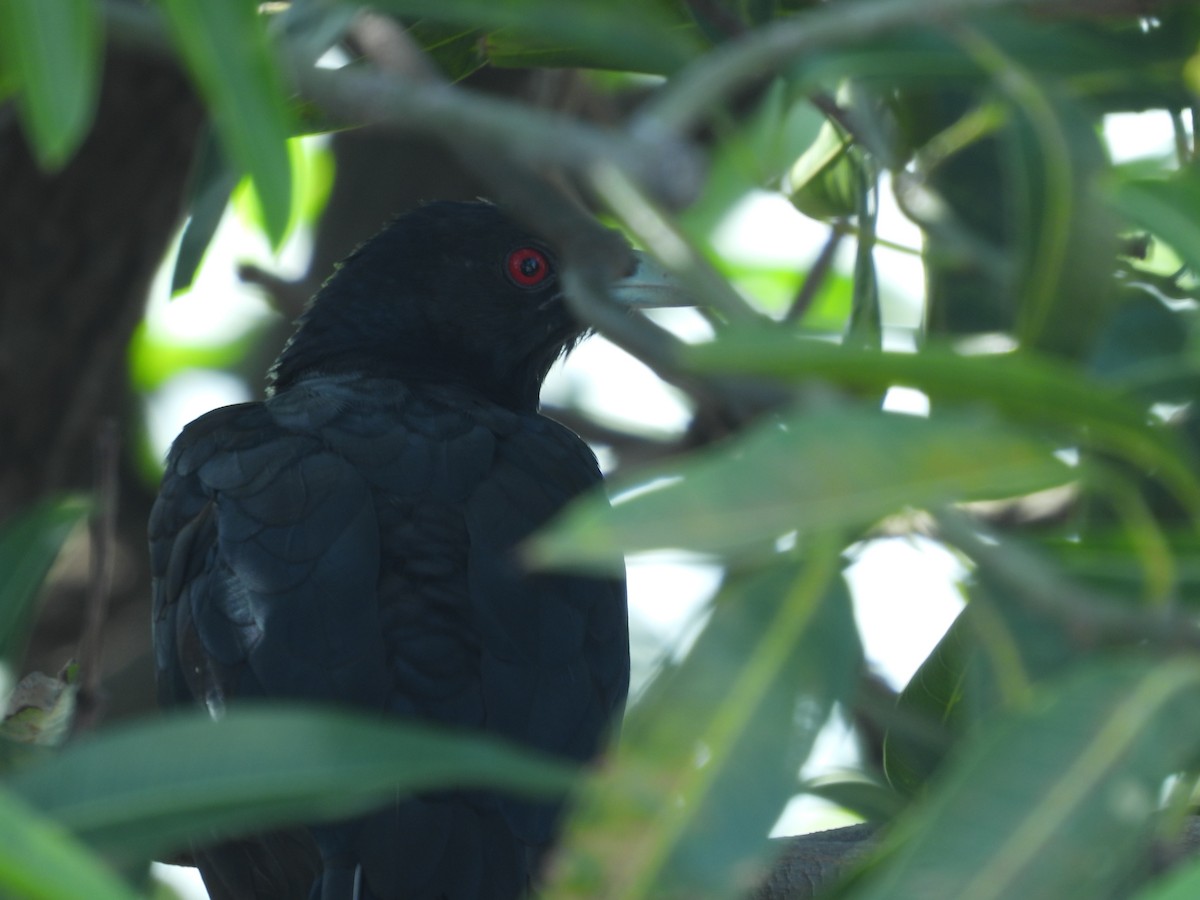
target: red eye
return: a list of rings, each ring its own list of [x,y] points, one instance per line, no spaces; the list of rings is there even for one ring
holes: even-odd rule
[[[549,261],[543,252],[533,247],[524,247],[511,252],[506,259],[506,271],[511,280],[520,287],[534,287],[541,283],[549,276],[551,269]]]

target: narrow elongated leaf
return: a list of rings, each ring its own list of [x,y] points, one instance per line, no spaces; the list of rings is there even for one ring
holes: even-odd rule
[[[289,131],[284,97],[256,5],[242,0],[160,0],[167,14],[177,44],[212,113],[218,131],[230,159],[250,175],[262,206],[267,233],[276,245],[282,240],[290,217],[292,183],[290,161],[285,144]]]
[[[1200,483],[1196,478],[1191,454],[1169,430],[1150,425],[1144,411],[1122,394],[1119,383],[1096,382],[1053,360],[1028,353],[978,356],[963,356],[932,348],[914,354],[874,352],[803,339],[778,329],[729,331],[717,341],[686,348],[685,361],[704,370],[778,378],[791,381],[819,378],[850,387],[877,390],[893,386],[915,387],[937,400],[985,402],[1017,421],[1077,430],[1075,439],[1103,449],[1153,472],[1172,489],[1179,501],[1195,515],[1200,513]]]
[[[71,530],[89,510],[89,504],[82,497],[73,496],[44,501],[0,527],[0,661],[9,658],[19,649],[23,641],[23,626],[44,579]]]
[[[134,900],[138,896],[60,825],[44,818],[4,789],[0,788],[0,896],[25,900],[74,900],[81,897],[90,900]]]
[[[929,420],[852,407],[789,415],[759,426],[736,439],[682,461],[641,473],[638,481],[615,484],[614,490],[638,488],[611,506],[601,497],[586,498],[572,506],[551,528],[533,539],[526,550],[531,561],[542,566],[610,566],[612,554],[673,547],[737,558],[755,556],[790,530],[864,525],[908,506],[920,507],[967,499],[997,498],[1030,492],[1065,483],[1072,477],[1070,469],[1052,455],[1053,445],[979,415],[944,415]]]
[[[173,296],[191,287],[199,267],[217,229],[238,180],[238,173],[230,167],[210,129],[203,143],[193,177],[188,205],[188,218],[181,237],[171,283],[171,292]]]
[[[605,0],[565,3],[554,0],[511,0],[502,3],[491,0],[462,0],[450,4],[439,0],[379,0],[375,7],[405,17],[425,17],[435,22],[488,31],[484,41],[484,54],[497,65],[590,67],[667,74],[681,67],[696,51],[699,43],[692,27],[685,27],[676,9],[670,4]]]
[[[238,834],[291,822],[322,820],[350,814],[401,792],[436,788],[488,786],[536,794],[563,792],[572,782],[573,771],[563,764],[480,737],[451,734],[424,727],[383,723],[365,716],[325,710],[244,706],[232,709],[223,720],[215,723],[197,714],[115,728],[76,744],[42,763],[22,769],[8,781],[14,792],[94,845],[132,859],[177,849],[192,839],[211,839],[214,833]]]
[[[619,752],[608,769],[587,787],[562,855],[558,881],[549,892],[553,897],[673,897],[706,898],[742,896],[748,880],[772,851],[766,835],[795,788],[797,772],[834,703],[850,696],[862,658],[844,584],[836,576],[838,543],[826,539],[806,566],[790,561],[731,581],[717,598],[711,619],[684,661],[661,674],[627,717]]]
[[[100,22],[94,0],[4,0],[0,5],[0,56],[5,57],[4,70],[20,90],[17,102],[22,124],[40,164],[45,169],[58,169],[69,159],[87,134],[93,118],[98,90],[101,50]]]
[[[895,825],[883,849],[883,861],[850,896],[856,900],[908,897],[953,897],[957,900],[1056,900],[1063,897],[1107,896],[1137,862],[1153,836],[1154,812],[1164,778],[1194,763],[1196,746],[1200,741],[1200,665],[1195,660],[1127,658],[1102,660],[1040,690],[1024,713],[1003,718],[980,730],[924,803]]]

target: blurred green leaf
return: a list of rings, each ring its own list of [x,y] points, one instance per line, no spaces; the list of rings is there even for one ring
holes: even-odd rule
[[[9,661],[23,649],[25,627],[42,584],[70,532],[90,510],[90,503],[81,496],[68,496],[45,500],[6,522],[0,529],[0,660]]]
[[[84,139],[92,123],[99,86],[102,45],[101,26],[95,0],[5,0],[0,3],[0,57],[4,57],[4,76],[18,89],[17,106],[22,124],[40,166],[48,171],[60,168],[68,161]]]
[[[826,121],[814,141],[795,161],[788,172],[786,190],[789,199],[800,212],[812,218],[823,220],[847,218],[856,214],[859,208],[862,189],[862,178],[859,162],[852,153],[853,139],[832,122]]]
[[[478,28],[444,24],[424,19],[420,19],[407,25],[407,33],[434,61],[442,72],[452,81],[459,81],[488,63],[484,50],[482,33]]]
[[[192,344],[150,333],[144,321],[136,329],[130,344],[130,364],[132,385],[143,392],[157,390],[168,380],[185,371],[193,369],[206,369],[221,370],[230,368],[245,358],[246,354],[256,346],[259,330],[252,328],[244,335],[228,342],[215,344]]]
[[[285,232],[290,235],[299,225],[313,225],[323,212],[332,188],[335,167],[333,155],[326,144],[310,136],[289,138],[285,145],[291,164],[292,186],[291,190],[292,202],[291,214]],[[251,179],[242,179],[234,188],[230,202],[235,210],[244,221],[260,229],[265,229],[265,214]]]
[[[1056,567],[1073,580],[1111,596],[1135,598],[1148,596],[1146,564],[1139,547],[1126,532],[1119,533],[1098,527],[1088,528],[1087,541],[1065,539],[1043,540],[1038,547],[1052,558]],[[1200,541],[1194,531],[1166,533],[1175,580],[1174,588],[1181,602],[1200,607]]]
[[[889,733],[885,741],[885,768],[890,783],[908,796],[920,795],[946,759],[949,752],[977,730],[981,721],[1001,708],[1020,709],[1029,704],[1031,685],[1053,678],[1079,658],[1079,651],[1065,622],[1045,612],[1046,601],[1035,592],[1056,593],[1067,605],[1073,596],[1082,598],[1076,607],[1088,601],[1084,591],[1069,583],[1044,560],[1002,541],[992,548],[993,559],[980,561],[966,585],[968,603],[899,696],[898,709],[944,729],[945,743],[922,740],[922,734]]]
[[[736,203],[753,190],[778,187],[789,166],[816,138],[825,120],[811,104],[804,92],[780,77],[770,84],[751,115],[743,122],[717,129],[718,139],[700,195],[680,216],[680,225],[694,240],[707,243],[712,233]]]
[[[1200,217],[1195,213],[1200,207],[1200,172],[1190,167],[1168,177],[1120,179],[1109,185],[1108,197],[1110,204],[1131,222],[1150,231],[1174,248],[1194,272],[1200,272]]]
[[[931,347],[913,354],[858,350],[804,338],[779,330],[726,330],[717,341],[687,347],[684,361],[703,370],[779,378],[792,381],[820,378],[836,384],[875,391],[896,385],[917,388],[934,400],[987,403],[1017,421],[1078,430],[1075,438],[1106,450],[1155,473],[1192,515],[1200,514],[1200,492],[1191,452],[1170,430],[1152,425],[1146,413],[1115,388],[1085,378],[1070,366],[1027,352],[966,356]]]
[[[285,144],[290,133],[284,97],[263,25],[255,4],[237,0],[159,0],[167,14],[178,47],[207,102],[228,157],[250,176],[262,207],[266,232],[275,246],[283,241],[290,217],[292,181],[290,160]]]
[[[449,733],[418,725],[382,723],[374,717],[338,711],[246,704],[233,708],[217,723],[198,713],[115,727],[72,744],[51,758],[17,771],[8,781],[9,788],[44,814],[52,817],[91,844],[125,859],[143,859],[184,847],[190,840],[211,840],[214,834],[235,835],[298,821],[328,820],[360,811],[403,792],[452,787],[489,787],[540,795],[563,793],[573,782],[574,770],[564,764],[484,737]]]
[[[194,168],[187,209],[187,219],[181,236],[171,283],[172,297],[190,288],[207,249],[223,216],[240,174],[231,167],[220,150],[214,133],[210,129],[206,135]]]
[[[484,56],[496,66],[526,66],[587,67],[667,74],[682,66],[700,49],[694,30],[673,3],[623,0],[589,0],[571,3],[548,0],[382,0],[374,7],[401,17],[417,17],[466,29],[479,29],[488,32],[482,39]]]
[[[806,565],[787,560],[730,581],[716,599],[711,619],[683,662],[662,672],[627,716],[619,751],[609,768],[588,785],[563,850],[561,876],[550,892],[555,897],[737,897],[773,850],[766,835],[796,787],[796,774],[836,701],[849,699],[863,660],[845,586],[837,574],[837,541],[824,540]]]
[[[864,777],[831,776],[815,782],[810,782],[801,786],[801,791],[805,794],[823,799],[859,816],[865,821],[875,824],[883,824],[889,822],[904,810],[903,798],[892,788]]]
[[[1200,895],[1200,858],[1183,863],[1164,877],[1134,895],[1133,900],[1193,900]]]
[[[976,735],[922,803],[894,825],[882,849],[882,860],[849,896],[856,899],[935,896],[974,900],[1020,897],[1029,900],[1059,900],[1063,897],[1109,896],[1141,858],[1152,836],[1159,793],[1167,776],[1194,763],[1200,736],[1200,665],[1195,660],[1129,658],[1098,661],[1039,689],[1026,711],[996,720]]]
[[[817,528],[860,527],[909,506],[921,507],[960,500],[1005,497],[1060,485],[1074,478],[1070,469],[1053,456],[1053,444],[983,416],[950,413],[927,419],[854,407],[789,413],[748,430],[736,438],[677,462],[658,466],[611,485],[617,502],[593,495],[577,502],[526,546],[528,560],[541,567],[610,566],[612,555],[669,547],[753,559],[788,531]],[[619,492],[633,488],[624,499]]]
[[[1147,284],[1131,283],[1122,286],[1119,295],[1119,305],[1100,335],[1090,360],[1090,368],[1098,377],[1113,381],[1136,381],[1143,372],[1156,373],[1183,355],[1187,348],[1187,335],[1184,317],[1167,306],[1154,288]],[[1180,401],[1191,398],[1179,397]]]
[[[0,895],[26,900],[136,900],[138,895],[119,880],[114,873],[84,847],[59,824],[43,817],[5,789],[0,787]]]

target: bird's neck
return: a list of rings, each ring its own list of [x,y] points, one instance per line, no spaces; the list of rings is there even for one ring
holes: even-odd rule
[[[419,345],[374,341],[361,334],[344,336],[328,333],[306,321],[286,345],[268,374],[268,394],[275,394],[306,378],[327,375],[355,374],[367,378],[392,379],[408,385],[453,385],[476,393],[480,398],[520,413],[536,412],[540,404],[540,390],[550,363],[538,368],[520,367],[500,372],[488,360],[472,358],[426,341]]]

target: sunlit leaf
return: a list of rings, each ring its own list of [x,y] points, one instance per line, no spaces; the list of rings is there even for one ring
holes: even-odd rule
[[[291,205],[291,168],[285,142],[290,133],[282,89],[256,5],[239,0],[160,0],[169,18],[175,40],[209,106],[228,157],[250,176],[263,209],[267,234],[276,245],[282,241],[289,220]]]
[[[1167,177],[1118,180],[1109,189],[1109,200],[1114,208],[1132,222],[1147,229],[1171,245],[1194,271],[1200,272],[1200,220],[1195,212],[1200,208],[1200,174],[1189,168]]]
[[[214,135],[210,131],[202,145],[193,176],[187,210],[188,217],[181,236],[171,283],[172,296],[191,287],[200,264],[223,216],[233,190],[238,180],[238,173],[232,169],[221,152]]]
[[[815,219],[833,219],[849,217],[857,213],[862,186],[859,161],[852,155],[853,139],[831,122],[826,122],[814,141],[795,162],[788,171],[786,189],[789,200],[802,213]]]

